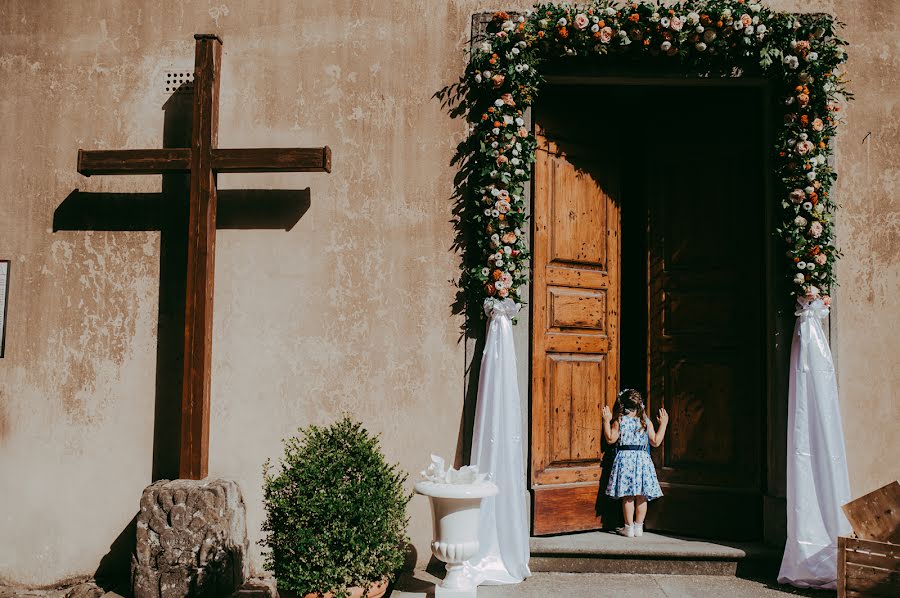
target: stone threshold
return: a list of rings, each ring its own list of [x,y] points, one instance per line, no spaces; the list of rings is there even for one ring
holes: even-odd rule
[[[639,538],[626,538],[608,531],[599,531],[546,537],[534,537],[530,540],[532,572],[631,573],[637,574],[774,576],[780,563],[781,551],[760,543],[704,540],[646,532]]]

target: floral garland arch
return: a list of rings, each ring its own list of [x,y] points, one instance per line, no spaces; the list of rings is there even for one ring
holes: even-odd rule
[[[821,297],[827,305],[835,282],[834,263],[840,254],[834,244],[833,216],[835,205],[829,192],[837,176],[828,161],[833,151],[828,141],[835,135],[841,98],[853,99],[837,69],[846,59],[845,42],[834,34],[839,25],[831,16],[818,14],[803,18],[742,0],[695,0],[669,6],[648,1],[623,4],[604,0],[583,4],[541,4],[517,17],[498,11],[488,24],[485,39],[473,49],[466,74],[464,104],[470,123],[470,136],[461,148],[467,160],[461,215],[465,247],[461,282],[471,314],[480,311],[485,297],[522,299],[528,279],[527,215],[524,194],[535,158],[536,140],[524,121],[524,110],[532,104],[542,80],[538,67],[548,58],[605,56],[645,56],[648,60],[699,75],[728,75],[752,69],[773,80],[782,120],[776,133],[775,160],[782,216],[777,232],[784,240],[793,297]]]

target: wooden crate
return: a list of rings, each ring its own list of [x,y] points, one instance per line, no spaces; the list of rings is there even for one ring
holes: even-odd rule
[[[838,540],[838,555],[837,590],[838,598],[865,597],[888,597],[895,598],[900,596],[900,545],[890,543],[840,536]]]

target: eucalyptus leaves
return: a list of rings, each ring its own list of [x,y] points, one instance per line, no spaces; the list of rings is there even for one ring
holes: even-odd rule
[[[595,57],[605,64],[617,60],[637,61],[643,66],[702,76],[736,76],[755,71],[773,80],[778,103],[775,157],[783,219],[776,232],[784,239],[793,296],[822,297],[826,302],[834,281],[834,262],[839,256],[833,237],[833,203],[829,193],[836,176],[830,164],[830,141],[838,124],[839,98],[852,99],[836,69],[845,61],[844,41],[835,35],[837,24],[830,15],[796,15],[772,11],[763,4],[732,0],[701,0],[669,5],[654,2],[620,3],[601,1],[584,4],[541,4],[521,15],[494,14],[483,40],[474,47],[466,75],[468,89],[466,98],[471,134],[467,144],[469,198],[461,217],[476,246],[468,248],[463,283],[470,305],[479,307],[486,296],[523,300],[523,287],[528,281],[527,215],[524,200],[536,147],[534,135],[525,127],[524,110],[532,104],[542,80],[539,70],[544,61],[568,57]],[[581,116],[589,127],[590,114]]]

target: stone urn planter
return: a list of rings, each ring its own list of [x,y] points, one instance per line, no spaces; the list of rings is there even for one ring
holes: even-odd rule
[[[414,485],[416,493],[429,497],[432,506],[434,538],[431,545],[434,556],[445,563],[447,573],[442,583],[436,586],[434,598],[475,598],[477,588],[464,573],[464,563],[477,554],[479,547],[479,518],[482,499],[497,494],[499,490],[495,484],[485,480],[483,475],[479,476],[475,468],[465,467],[458,472],[451,469],[447,472],[443,472],[441,459],[439,468],[431,467],[423,474],[426,478]]]

